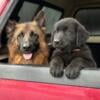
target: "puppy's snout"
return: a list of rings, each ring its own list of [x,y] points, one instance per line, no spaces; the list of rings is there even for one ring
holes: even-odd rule
[[[57,45],[59,45],[60,41],[58,40],[54,40],[54,43]]]

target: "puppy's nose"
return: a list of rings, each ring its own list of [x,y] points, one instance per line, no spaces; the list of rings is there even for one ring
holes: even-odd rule
[[[60,42],[57,40],[53,42],[56,44],[57,46]]]

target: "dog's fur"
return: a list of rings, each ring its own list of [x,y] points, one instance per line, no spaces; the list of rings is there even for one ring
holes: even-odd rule
[[[96,67],[96,64],[92,56],[91,52],[89,48],[86,44],[86,40],[88,39],[88,32],[84,26],[79,23],[76,19],[72,18],[65,18],[55,23],[53,32],[52,33],[51,39],[52,45],[55,49],[52,55],[52,57],[50,63],[50,73],[55,77],[61,77],[63,74],[65,68],[65,75],[69,78],[73,79],[78,77],[82,68],[87,68],[87,67],[91,68]]]
[[[44,29],[45,16],[43,12],[41,10],[37,15],[32,22],[21,23],[17,23],[14,21],[9,21],[6,28],[6,32],[8,33],[8,42],[9,58],[9,63],[12,64],[47,64],[48,60],[48,48],[45,38],[45,27]],[[23,55],[23,54],[26,55],[28,53],[32,53],[32,57],[29,59],[25,59]]]

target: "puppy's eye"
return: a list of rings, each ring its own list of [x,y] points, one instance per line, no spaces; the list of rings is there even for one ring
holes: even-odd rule
[[[67,29],[69,28],[65,27],[63,29],[64,32],[68,30]]]

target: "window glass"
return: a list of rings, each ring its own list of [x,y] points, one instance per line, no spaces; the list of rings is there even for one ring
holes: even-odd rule
[[[55,22],[60,19],[60,18],[62,14],[62,12],[60,10],[54,9],[51,7],[44,6],[46,5],[44,3],[43,7],[37,3],[27,2],[29,1],[24,1],[22,7],[21,7],[18,15],[20,20],[18,21],[20,22],[24,22],[31,21],[33,17],[37,12],[38,11],[40,11],[38,9],[40,8],[45,12],[46,16],[46,28],[47,32],[45,33],[50,33],[52,29]]]
[[[82,9],[80,10],[76,13],[75,18],[79,20],[90,32],[90,35],[100,35],[100,9]]]
[[[50,33],[52,30],[54,23],[59,20],[62,14],[62,12],[58,10],[47,7],[43,7],[43,11],[45,12],[47,21],[46,23],[47,31],[46,33]]]
[[[24,22],[32,20],[33,17],[36,12],[37,8],[38,10],[39,5],[37,4],[25,1],[22,6],[19,13],[20,20],[18,21],[23,22]]]

